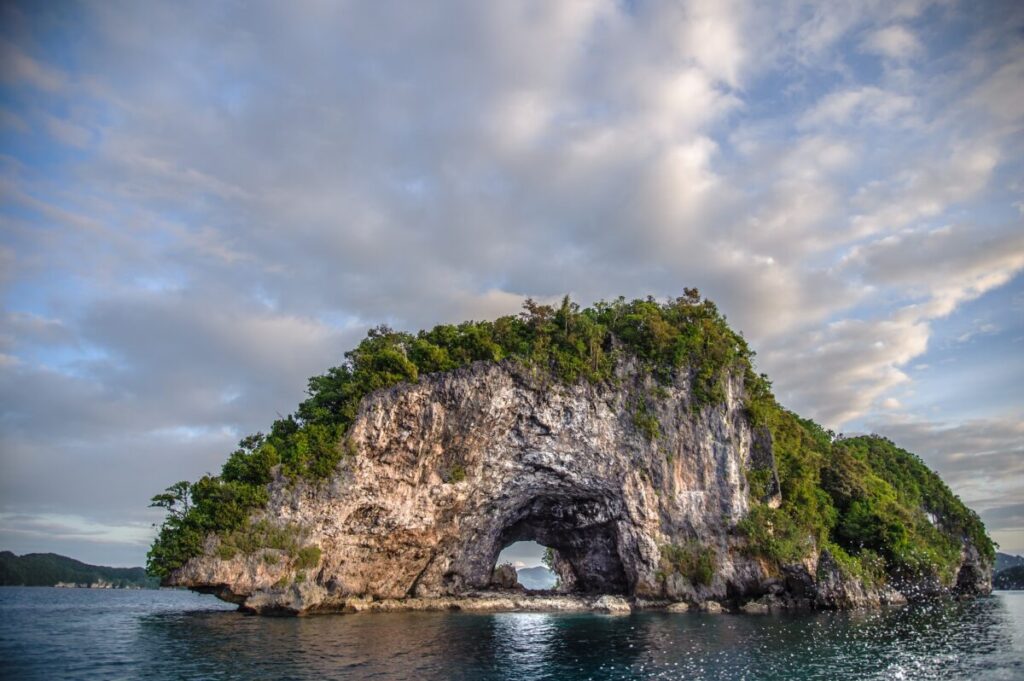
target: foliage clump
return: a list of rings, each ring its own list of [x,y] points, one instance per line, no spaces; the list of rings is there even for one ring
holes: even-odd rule
[[[463,482],[466,478],[466,471],[464,466],[460,464],[455,464],[449,470],[447,476],[447,482],[454,483]]]
[[[751,498],[759,501],[763,501],[769,497],[773,487],[774,471],[770,468],[747,468],[744,472],[749,489],[749,493]]]
[[[295,568],[301,570],[310,569],[319,564],[322,553],[319,546],[312,545],[301,548],[296,557],[295,564]]]
[[[995,548],[979,518],[917,457],[878,435],[843,438],[778,406],[770,395],[763,395],[747,407],[771,433],[781,492],[781,504],[775,509],[763,502],[765,471],[754,471],[751,480],[752,509],[737,527],[747,538],[747,551],[777,565],[796,563],[818,549],[827,549],[844,572],[873,585],[889,579],[900,581],[934,576],[948,585],[954,583],[964,541],[972,543],[989,563],[994,560]]]
[[[296,556],[305,534],[299,526],[293,523],[277,524],[267,519],[261,519],[254,521],[247,519],[236,530],[220,535],[220,547],[224,550],[229,550],[246,555],[250,555],[266,549],[282,551],[292,557]]]
[[[652,442],[658,439],[660,435],[660,423],[656,415],[648,406],[646,400],[640,399],[633,404],[632,413],[633,424],[637,429],[647,440]]]
[[[258,486],[211,476],[205,476],[193,484],[183,480],[171,486],[164,492],[153,497],[153,506],[164,508],[168,513],[147,556],[147,570],[156,576],[165,577],[173,570],[181,566],[191,557],[201,553],[206,537],[213,533],[234,531],[247,522],[253,509],[263,506],[269,498],[265,486]]]
[[[676,571],[695,585],[710,585],[713,579],[717,560],[717,553],[714,547],[703,545],[697,542],[691,541],[681,546],[673,544],[666,545],[661,547],[661,571],[664,576]]]

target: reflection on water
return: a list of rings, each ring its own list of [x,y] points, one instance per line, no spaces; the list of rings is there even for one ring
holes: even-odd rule
[[[767,616],[645,613],[628,616],[515,613],[489,615],[453,613],[407,613],[275,619],[241,615],[212,600],[183,592],[104,592],[80,590],[0,588],[0,678],[81,679],[366,679],[610,679],[633,678],[741,679],[1024,679],[1024,593],[1005,593],[975,601],[862,612]]]

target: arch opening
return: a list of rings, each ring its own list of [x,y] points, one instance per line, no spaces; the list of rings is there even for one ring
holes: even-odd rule
[[[519,585],[527,591],[557,591],[561,585],[561,581],[554,569],[555,565],[554,549],[544,546],[533,541],[517,541],[504,548],[499,555],[497,560],[496,569],[503,565],[511,565],[515,571]]]
[[[598,498],[569,498],[562,496],[537,497],[525,505],[505,526],[494,550],[492,566],[497,566],[499,556],[503,550],[518,543],[529,542],[551,549],[551,567],[559,579],[558,591],[594,594],[627,594],[630,586],[619,552],[619,537],[617,515],[607,500]]]

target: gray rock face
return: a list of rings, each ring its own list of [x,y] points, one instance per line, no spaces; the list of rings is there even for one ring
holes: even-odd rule
[[[510,563],[506,563],[498,566],[494,569],[491,580],[490,586],[497,589],[513,590],[522,588],[518,581],[518,577],[515,567]]]
[[[775,467],[769,434],[752,429],[743,409],[743,385],[739,376],[728,381],[724,404],[695,408],[685,376],[666,388],[622,362],[614,381],[599,385],[582,382],[567,386],[512,362],[477,364],[369,395],[342,446],[349,452],[330,481],[318,483],[277,479],[265,515],[275,522],[297,524],[323,551],[317,567],[298,572],[287,558],[272,564],[249,557],[217,558],[217,538],[210,538],[206,555],[190,560],[169,582],[212,593],[255,611],[351,610],[356,602],[458,598],[489,587],[499,551],[515,541],[532,540],[555,550],[555,568],[565,592],[692,602],[744,600],[770,594],[787,599],[795,587],[754,559],[745,556],[734,525],[747,514],[749,493],[744,471],[753,461],[760,467]],[[716,563],[711,583],[698,585],[662,564],[662,547],[697,544],[714,550]],[[660,436],[651,440],[637,424],[641,407],[657,418]],[[817,596],[811,568],[803,597],[813,604]],[[777,501],[777,479],[768,495]]]

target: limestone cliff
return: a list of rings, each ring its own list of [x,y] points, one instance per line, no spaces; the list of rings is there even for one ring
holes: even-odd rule
[[[781,495],[770,430],[753,426],[745,401],[744,374],[734,371],[723,379],[724,399],[712,405],[695,401],[690,374],[681,370],[670,382],[658,382],[631,360],[619,361],[610,380],[564,382],[515,360],[476,363],[367,395],[338,447],[345,453],[333,474],[322,481],[288,477],[276,467],[266,507],[253,516],[301,535],[301,543],[321,550],[300,558],[283,548],[225,552],[217,535],[207,536],[202,553],[171,573],[164,582],[215,594],[253,611],[298,613],[365,609],[375,602],[382,607],[466,607],[466,597],[489,590],[498,553],[513,541],[532,540],[554,549],[563,590],[585,596],[620,595],[635,606],[720,603],[753,611],[789,606],[843,607],[901,601],[923,587],[918,581],[876,586],[848,573],[828,552],[815,547],[801,560],[778,566],[751,552],[738,525],[753,504],[778,505]],[[966,538],[955,585],[927,587],[937,591],[985,592],[989,587],[989,569]],[[752,496],[748,472],[760,471],[757,493]]]

